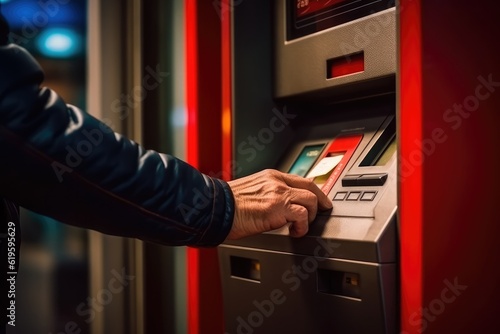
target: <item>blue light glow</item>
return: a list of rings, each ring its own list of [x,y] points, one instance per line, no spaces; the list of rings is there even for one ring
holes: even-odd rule
[[[70,1],[46,0],[18,0],[14,1],[4,0],[0,0],[2,4],[2,12],[12,29],[21,29],[23,34],[30,33],[33,31],[37,32],[50,26],[57,25],[75,26],[77,25],[84,26],[86,23],[86,1],[78,1],[74,0]]]
[[[82,40],[81,36],[71,29],[63,28],[51,28],[43,31],[37,39],[37,44],[39,52],[48,57],[63,58],[73,57],[82,51]]]

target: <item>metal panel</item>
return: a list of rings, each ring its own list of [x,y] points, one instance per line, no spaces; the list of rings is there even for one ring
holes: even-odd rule
[[[224,281],[224,297],[227,304],[225,316],[226,333],[348,333],[395,333],[395,312],[385,313],[384,304],[395,305],[395,285],[396,269],[395,264],[380,264],[332,259],[279,252],[271,252],[259,249],[223,246],[219,250],[222,276]],[[321,291],[320,284],[324,272],[353,273],[359,276],[359,294],[355,297],[347,296],[343,291]],[[260,263],[261,281],[253,281],[231,275],[230,256],[254,259]]]
[[[363,134],[362,140],[328,196],[343,190],[340,179],[351,171],[381,171],[392,175],[383,186],[376,186],[377,194],[373,201],[335,203],[332,213],[321,213],[310,226],[309,234],[302,238],[289,238],[287,228],[235,241],[227,241],[219,248],[227,333],[319,333],[346,332],[395,333],[397,325],[397,225],[396,158],[390,159],[386,166],[359,166],[387,125],[387,119],[395,115],[395,12],[393,8],[315,34],[285,42],[285,0],[272,2],[264,1],[244,1],[234,5],[232,13],[233,35],[233,137],[236,177],[269,167],[288,171],[305,146],[330,142],[338,136],[349,134]],[[330,277],[330,272],[357,273],[362,279],[363,293],[361,298],[336,294],[337,290],[318,285],[321,278]],[[364,72],[327,80],[326,60],[359,51],[364,51]],[[384,27],[362,44],[355,32],[363,33],[364,29],[374,29],[376,23]],[[240,264],[256,266],[247,270],[230,268],[235,258],[247,259]],[[306,268],[306,273],[298,273],[299,268]],[[258,267],[260,275],[254,275]],[[360,192],[367,189],[356,187]]]
[[[276,5],[275,9],[277,22],[275,35],[276,43],[276,59],[275,63],[276,71],[276,79],[275,96],[284,97],[327,89],[331,91],[337,87],[362,81],[367,81],[394,74],[396,70],[396,13],[395,8],[391,8],[305,37],[290,41],[286,41],[286,0],[275,1]],[[327,66],[326,60],[339,57],[345,57],[358,52],[364,52],[365,70],[362,72],[331,79],[327,79]],[[350,89],[356,90],[356,86]]]

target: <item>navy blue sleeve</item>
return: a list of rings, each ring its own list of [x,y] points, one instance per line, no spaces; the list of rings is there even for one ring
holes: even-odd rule
[[[43,79],[43,73],[34,59],[21,47],[10,44],[0,47],[0,196],[11,200],[28,209],[54,218],[65,223],[100,231],[107,234],[136,238],[161,244],[174,245],[214,246],[224,241],[231,228],[234,214],[234,198],[227,182],[204,175],[191,166],[172,156],[145,149],[136,143],[114,132],[103,123],[78,108],[66,104],[54,91],[39,87]]]

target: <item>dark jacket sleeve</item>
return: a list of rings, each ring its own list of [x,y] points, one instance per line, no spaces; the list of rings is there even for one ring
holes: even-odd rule
[[[234,210],[234,201],[232,193],[227,183],[203,174],[177,158],[146,149],[114,132],[104,124],[76,107],[66,104],[55,92],[45,88],[40,88],[43,78],[42,72],[35,60],[22,48],[13,44],[0,46],[0,196],[11,200],[28,209],[54,218],[62,222],[103,232],[107,234],[137,238],[147,241],[170,245],[214,246],[222,242],[226,237],[232,225]]]

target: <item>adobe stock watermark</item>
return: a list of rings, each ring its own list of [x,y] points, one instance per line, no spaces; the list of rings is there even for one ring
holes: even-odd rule
[[[428,306],[412,313],[408,319],[411,326],[418,327],[418,332],[421,333],[427,329],[430,323],[434,322],[437,318],[439,316],[445,312],[447,306],[455,302],[468,287],[469,286],[460,284],[457,277],[455,277],[452,283],[447,278],[443,282],[445,286],[441,291],[440,295],[429,303]],[[408,332],[404,331],[400,334],[409,334]]]
[[[237,152],[243,156],[246,156],[245,160],[249,162],[253,161],[257,156],[259,152],[265,149],[275,138],[276,134],[284,131],[289,124],[291,120],[295,119],[298,115],[289,113],[285,105],[281,111],[277,108],[272,109],[273,116],[269,119],[268,126],[262,128],[254,134],[250,135],[237,146]],[[211,189],[205,188],[205,193],[195,187],[192,191],[191,203],[181,203],[177,208],[185,222],[190,221],[192,215],[198,216],[201,211],[207,208],[212,202],[214,194],[207,192]],[[230,173],[241,171],[241,167],[237,161],[232,161],[225,167],[228,168],[217,173],[209,173],[210,176],[218,178],[226,176]]]
[[[235,320],[237,325],[236,330],[236,334],[253,334],[255,330],[263,325],[266,319],[270,318],[278,307],[287,301],[287,293],[292,293],[298,290],[303,282],[311,277],[314,272],[318,269],[320,263],[333,255],[336,250],[342,245],[327,239],[317,238],[318,244],[314,250],[312,256],[307,256],[301,261],[299,265],[294,265],[283,273],[281,277],[281,282],[288,288],[284,291],[279,288],[273,289],[269,294],[269,298],[262,300],[253,300],[252,305],[256,308],[244,316],[238,316]],[[231,334],[226,331],[225,334]]]
[[[269,143],[270,144],[275,138],[275,135],[285,130],[285,128],[289,125],[291,120],[295,119],[299,115],[295,114],[289,113],[285,105],[281,111],[276,108],[272,108],[273,117],[269,119],[268,127],[263,127],[255,135],[250,135],[243,141],[237,145],[237,152],[243,156],[248,156],[244,159],[248,162],[253,161],[257,156],[258,152],[263,151]]]
[[[157,64],[155,69],[154,69],[148,65],[145,69],[146,74],[142,77],[141,84],[133,87],[127,95],[123,93],[111,103],[111,111],[119,115],[120,121],[128,117],[131,109],[137,108],[140,104],[147,96],[150,91],[157,89],[164,79],[171,74],[168,72],[161,71],[160,64]]]
[[[343,41],[339,45],[342,55],[349,61],[351,60],[351,56],[366,48],[373,43],[373,39],[387,33],[387,30],[390,26],[395,24],[397,15],[399,15],[405,10],[405,6],[401,5],[399,1],[396,5],[396,0],[389,0],[387,3],[387,9],[394,7],[396,8],[396,13],[389,12],[374,16],[374,20],[368,20],[363,27],[354,27],[353,31],[354,35],[351,41],[347,42]],[[410,3],[414,0],[409,0],[405,3]],[[373,10],[371,14],[375,13]]]
[[[120,273],[116,269],[111,270],[112,277],[105,288],[98,291],[95,297],[90,296],[84,301],[77,306],[75,310],[76,314],[83,318],[86,323],[88,324],[94,320],[97,313],[102,312],[106,306],[113,302],[114,296],[122,292],[135,278],[135,276],[126,274],[125,268],[122,268]],[[53,334],[81,334],[82,330],[76,321],[70,321],[65,324],[63,331],[60,331]]]
[[[40,0],[36,2],[39,8],[31,17],[21,16],[22,26],[20,30],[21,36],[11,31],[9,34],[9,40],[13,43],[20,45],[25,45],[39,34],[40,30],[47,26],[50,22],[51,18],[55,17],[60,11],[61,5],[66,5],[72,0]]]
[[[379,15],[375,15],[373,20],[369,20],[361,27],[355,26],[353,30],[354,35],[351,42],[342,41],[339,45],[339,47],[343,56],[349,61],[351,56],[366,48],[373,43],[373,39],[379,36],[387,34],[387,29],[395,23],[396,16],[391,12],[386,13],[380,13]],[[387,9],[388,9],[394,6],[395,0],[387,1]],[[398,11],[402,11],[400,7]],[[371,14],[375,14],[374,10]]]
[[[268,122],[268,126],[262,128],[249,136],[237,145],[237,151],[241,156],[245,156],[245,161],[250,163],[255,160],[259,152],[263,151],[270,143],[274,141],[277,135],[285,130],[289,126],[291,121],[299,115],[288,112],[287,106],[283,106],[282,111],[275,107],[271,110],[273,115]],[[228,179],[231,175],[236,175],[243,169],[236,159],[227,163],[222,170],[217,173],[213,171],[207,174],[212,177]]]
[[[91,156],[95,149],[101,145],[105,137],[114,133],[112,121],[108,120],[103,120],[103,122],[98,124],[96,128],[84,128],[80,133],[82,138],[72,145],[66,145],[64,161],[53,161],[51,165],[54,172],[59,182],[63,182],[65,173],[70,173],[81,165],[85,158]],[[147,65],[145,69],[145,74],[142,79],[140,85],[136,85],[126,94],[122,93],[119,97],[112,102],[110,107],[112,112],[118,114],[120,121],[128,117],[132,108],[136,108],[146,97],[149,92],[158,88],[163,81],[165,77],[169,76],[169,72],[165,72],[161,71],[158,63],[155,69]]]
[[[399,174],[400,181],[402,182],[414,172],[416,167],[421,166],[427,157],[431,156],[436,150],[438,145],[447,141],[450,129],[454,131],[458,130],[462,125],[465,120],[470,118],[479,108],[482,102],[490,98],[500,85],[500,81],[495,81],[491,73],[486,76],[480,75],[477,78],[478,83],[475,88],[473,93],[467,96],[459,103],[454,103],[453,106],[445,110],[442,116],[443,121],[448,125],[448,128],[437,127],[432,130],[430,138],[425,138],[422,140],[415,139],[414,143],[417,148],[410,152],[407,158],[401,158]]]

